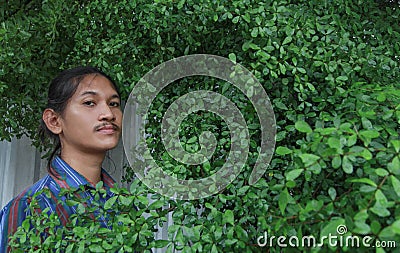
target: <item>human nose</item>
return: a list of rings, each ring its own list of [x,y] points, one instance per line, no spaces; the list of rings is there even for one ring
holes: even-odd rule
[[[109,105],[106,104],[101,107],[99,115],[99,120],[102,121],[114,121],[115,119],[115,115],[112,109]]]

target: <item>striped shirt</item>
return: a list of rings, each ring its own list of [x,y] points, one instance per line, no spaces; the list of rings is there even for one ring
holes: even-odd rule
[[[72,168],[57,155],[51,164],[50,173],[33,185],[25,190],[7,204],[0,212],[0,253],[10,252],[10,248],[7,248],[9,236],[14,233],[24,220],[30,213],[28,208],[31,197],[39,191],[48,188],[51,194],[49,199],[45,194],[40,194],[37,198],[41,211],[48,207],[51,213],[56,212],[62,224],[66,224],[70,215],[76,213],[75,207],[62,204],[59,194],[62,188],[71,189],[77,189],[82,186],[87,189],[78,193],[84,198],[88,198],[89,202],[93,200],[93,197],[89,190],[95,187],[87,179]],[[103,186],[106,191],[106,196],[99,200],[103,202],[115,195],[109,189],[114,186],[114,181],[106,171],[102,169],[101,177],[103,182]],[[100,221],[103,226],[107,227],[107,222],[104,217],[100,217]]]

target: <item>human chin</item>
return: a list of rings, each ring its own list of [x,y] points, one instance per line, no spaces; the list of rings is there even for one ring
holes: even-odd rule
[[[103,135],[103,137],[100,141],[99,139],[99,146],[101,146],[103,150],[108,150],[113,149],[118,145],[119,139],[119,134],[115,134],[113,135],[104,136],[106,137],[105,139]]]

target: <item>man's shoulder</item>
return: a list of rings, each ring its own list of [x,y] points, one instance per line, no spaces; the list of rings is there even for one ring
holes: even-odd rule
[[[41,199],[40,195],[42,190],[46,188],[47,188],[50,183],[50,177],[47,175],[32,185],[28,187],[11,200],[0,212],[0,218],[5,214],[10,212],[12,210],[17,211],[15,210],[20,210],[25,211],[26,208],[33,196],[38,194],[39,193],[38,199]]]

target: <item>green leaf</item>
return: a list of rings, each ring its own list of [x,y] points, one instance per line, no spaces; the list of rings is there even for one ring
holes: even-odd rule
[[[80,214],[84,214],[86,209],[84,205],[81,203],[79,203],[76,208],[77,213]]]
[[[251,36],[253,37],[257,37],[258,35],[258,29],[259,31],[258,27],[254,27],[251,32]]]
[[[279,63],[280,72],[283,74],[287,73],[286,72],[286,68],[284,64]]]
[[[279,148],[278,146],[275,152],[279,155],[285,155],[293,153],[291,152],[293,151],[288,148],[283,146],[279,146]]]
[[[341,157],[339,156],[335,156],[332,160],[332,167],[336,169],[340,167],[341,165]]]
[[[353,172],[353,165],[351,161],[349,160],[348,156],[343,156],[342,164],[342,168],[345,173],[350,174]]]
[[[146,196],[138,195],[137,198],[140,203],[144,205],[147,205],[149,202],[148,198]]]
[[[328,189],[328,193],[331,199],[334,200],[336,199],[336,193],[337,195],[335,188],[331,187]]]
[[[349,147],[350,147],[356,144],[357,140],[357,136],[358,135],[355,134],[351,135],[348,137],[346,145]]]
[[[160,35],[157,35],[157,37],[156,41],[158,45],[161,45],[162,41],[162,39]]]
[[[292,41],[292,37],[290,36],[289,36],[285,38],[282,44],[283,45],[285,45],[291,42]]]
[[[297,178],[304,170],[305,169],[296,169],[289,171],[286,175],[286,180],[293,180]]]
[[[364,222],[366,221],[355,221],[354,223],[355,227],[352,232],[365,235],[366,234],[370,233],[371,229],[369,225]]]
[[[366,209],[365,209],[363,210],[362,210],[359,212],[354,216],[354,220],[359,221],[364,221],[369,217],[368,214],[368,213]]]
[[[358,133],[360,133],[360,135],[365,137],[371,139],[379,137],[380,133],[378,131],[374,130],[362,130]]]
[[[344,227],[346,224],[345,220],[342,218],[337,218],[339,219],[334,219],[330,220],[328,224],[324,226],[321,230],[320,236],[321,238],[325,236],[326,236],[327,239],[329,235],[338,235],[338,231],[343,231],[345,230],[340,230],[340,228],[344,228]]]
[[[209,253],[218,253],[218,250],[215,244],[213,244],[211,250],[211,252]]]
[[[306,73],[307,73],[305,69],[300,67],[295,68],[301,73],[305,74]]]
[[[235,227],[235,231],[237,235],[237,238],[242,241],[247,242],[249,240],[247,231],[243,228],[241,227],[243,226],[236,225]]]
[[[94,244],[93,246],[93,244],[89,246],[89,250],[92,252],[105,252],[105,250],[99,245]]]
[[[400,149],[400,140],[391,140],[390,142],[394,148],[397,153],[399,153]]]
[[[228,56],[229,59],[235,63],[236,63],[236,57],[235,53],[230,53]]]
[[[320,158],[319,156],[313,154],[309,154],[305,153],[306,154],[301,154],[299,155],[305,166],[306,167],[308,167],[315,164]]]
[[[299,131],[305,133],[311,133],[312,131],[312,130],[308,123],[304,121],[297,121],[295,124],[295,128]]]
[[[400,197],[400,180],[393,175],[390,176],[390,177],[393,188],[395,193]]]
[[[69,244],[66,249],[65,253],[69,253],[73,252],[73,249],[75,245],[73,244]]]
[[[346,76],[340,76],[335,79],[338,81],[347,81],[348,79],[348,77]]]
[[[197,136],[194,136],[192,137],[185,143],[190,144],[197,142]]]
[[[234,225],[234,214],[232,210],[226,210],[224,214],[223,215],[223,224],[230,223],[228,224]]]
[[[365,183],[375,187],[377,187],[376,183],[370,179],[368,178],[359,178],[357,179],[353,179],[349,180],[349,182],[356,183]]]
[[[238,189],[237,194],[240,196],[245,195],[245,194],[248,190],[248,189],[251,187],[247,185],[245,186],[244,186]]]
[[[284,215],[286,207],[289,202],[290,196],[287,188],[286,188],[280,193],[278,201],[279,208],[281,212],[282,215]]]
[[[396,220],[391,226],[393,231],[394,232],[399,235],[400,235],[400,220]]]
[[[386,101],[386,97],[385,93],[382,93],[382,92],[378,94],[377,98],[376,98],[378,102],[382,102]]]
[[[119,196],[114,196],[112,197],[106,201],[104,205],[104,209],[107,210],[112,209],[112,208],[114,205],[118,197]]]
[[[328,139],[328,145],[332,148],[339,150],[340,150],[342,146],[340,141],[341,140],[335,137],[331,137],[329,138]]]
[[[366,148],[364,148],[362,152],[359,154],[366,160],[371,160],[373,157],[372,153]]]
[[[387,198],[386,197],[380,189],[377,189],[375,193],[375,200],[376,200],[374,205],[370,210],[376,214],[381,217],[385,217],[390,216],[390,212],[387,208],[388,204]]]
[[[393,231],[393,227],[391,226],[390,226],[383,228],[379,233],[379,238],[384,238],[382,239],[388,238],[386,239],[393,238],[395,236],[395,232]]]
[[[169,240],[155,240],[154,243],[154,247],[157,248],[161,248],[165,247],[172,242],[168,241]]]
[[[375,173],[379,176],[383,177],[388,175],[389,174],[387,170],[381,168],[377,168],[376,170],[375,168]]]
[[[398,156],[395,156],[392,160],[392,161],[388,163],[387,167],[390,172],[394,174],[399,175],[400,173],[400,160]]]
[[[166,204],[165,203],[163,200],[159,200],[155,201],[149,205],[148,209],[150,210],[154,210],[162,207]]]
[[[85,250],[85,246],[84,242],[81,242],[80,244],[79,242],[78,253],[83,253]]]
[[[216,14],[214,14],[213,18],[214,22],[218,21],[218,15]]]
[[[288,108],[285,104],[280,101],[274,101],[274,104],[276,108],[284,110],[288,110]]]

